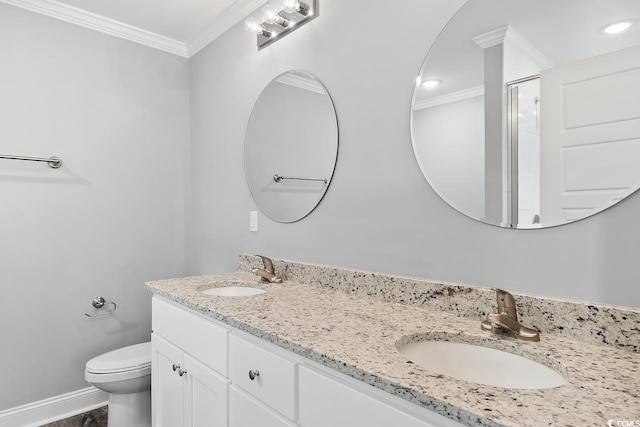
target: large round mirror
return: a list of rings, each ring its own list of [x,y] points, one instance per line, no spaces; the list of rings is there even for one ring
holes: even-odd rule
[[[245,172],[249,188],[256,203],[265,214],[276,221],[287,223],[297,221],[309,214],[318,204],[324,195],[331,180],[337,159],[338,139],[337,120],[332,101],[326,89],[314,75],[304,71],[289,71],[278,76],[267,85],[257,100],[250,117],[245,139]]]
[[[412,103],[411,124],[413,148],[424,176],[439,195],[454,208],[470,217],[494,225],[517,228],[537,228],[565,224],[594,214],[616,203],[638,189],[640,180],[640,0],[468,0],[443,30],[430,50],[417,79]]]

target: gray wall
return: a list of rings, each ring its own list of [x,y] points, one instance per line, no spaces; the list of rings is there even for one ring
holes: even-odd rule
[[[0,364],[3,368],[0,384],[0,410],[88,387],[83,377],[85,361],[108,350],[150,339],[150,294],[143,289],[143,281],[186,274],[185,249],[186,185],[188,181],[189,137],[188,61],[180,58],[0,3],[0,153],[36,156],[58,155],[65,163],[58,171],[41,164],[0,159]],[[92,311],[91,298],[100,295],[119,304],[114,317],[90,320],[83,313]]]
[[[190,258],[192,274],[209,273],[236,269],[239,252],[260,253],[270,256],[486,286],[497,286],[528,293],[640,307],[640,270],[637,266],[637,255],[640,251],[640,227],[637,223],[640,210],[640,195],[635,194],[603,213],[569,225],[541,230],[509,230],[486,225],[458,213],[441,200],[424,180],[413,154],[409,130],[410,104],[415,78],[435,37],[463,0],[405,0],[400,7],[389,7],[388,2],[322,0],[320,17],[259,53],[240,23],[191,59],[192,181],[193,252]],[[247,187],[243,170],[243,137],[254,101],[271,79],[290,68],[311,71],[325,84],[334,101],[338,117],[340,141],[338,160],[334,178],[322,202],[308,217],[294,224],[278,224],[261,215],[257,234],[249,232],[249,210],[257,210]]]

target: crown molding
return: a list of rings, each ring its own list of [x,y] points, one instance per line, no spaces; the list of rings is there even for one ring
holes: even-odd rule
[[[0,3],[4,3],[100,32],[183,57],[188,58],[192,56],[250,14],[267,2],[267,0],[239,0],[235,2],[214,20],[209,27],[198,36],[186,43],[96,14],[53,0],[0,0]]]
[[[484,95],[484,86],[477,86],[471,88],[423,100],[414,103],[413,110],[415,111],[423,109],[430,108],[440,105],[463,100]]]
[[[511,45],[536,64],[541,69],[547,69],[555,67],[555,63],[530,43],[521,35],[510,26],[504,26],[480,35],[473,37],[473,41],[477,43],[480,47],[484,49],[498,45],[503,43],[507,43]]]
[[[191,57],[232,27],[259,8],[268,2],[265,0],[237,0],[215,19],[208,28],[199,35],[186,43],[186,48],[187,56]]]
[[[494,46],[504,42],[508,31],[510,26],[504,26],[488,32],[479,35],[472,38],[473,41],[479,46],[484,49]]]
[[[545,55],[516,31],[511,27],[507,33],[506,42],[510,44],[522,53],[526,57],[532,61],[542,70],[552,68],[556,66],[554,62]]]
[[[52,0],[0,0],[1,2],[74,24],[120,38],[187,58],[187,50],[185,44],[179,41],[105,17],[71,6]]]
[[[304,77],[300,75],[294,74],[290,72],[281,75],[274,80],[280,83],[294,87],[323,95],[326,95],[326,92],[321,84],[317,81],[313,79]]]

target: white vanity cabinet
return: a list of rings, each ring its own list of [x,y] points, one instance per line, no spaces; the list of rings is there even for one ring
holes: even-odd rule
[[[153,426],[174,427],[184,426],[205,427],[227,426],[232,427],[327,427],[351,427],[356,426],[379,427],[439,427],[460,426],[460,424],[328,368],[243,332],[206,318],[155,295],[153,299],[152,370]]]
[[[229,382],[226,377],[227,337],[228,331],[170,303],[154,297],[152,320],[153,324],[152,345],[152,422],[154,426],[174,427],[189,426],[226,427],[228,423],[228,396]]]
[[[229,381],[195,359],[191,356],[154,333],[152,337],[152,352],[153,424],[157,426],[201,426],[220,427],[227,426],[227,406]]]

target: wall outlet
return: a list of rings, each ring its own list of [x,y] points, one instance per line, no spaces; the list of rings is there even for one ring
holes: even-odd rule
[[[257,211],[250,211],[250,231],[253,232],[257,232],[258,230],[258,216]]]

